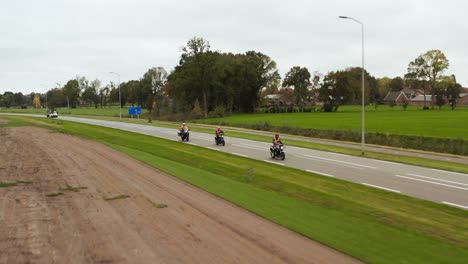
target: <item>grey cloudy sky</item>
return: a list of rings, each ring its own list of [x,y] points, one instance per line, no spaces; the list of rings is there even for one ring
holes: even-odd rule
[[[108,73],[113,70],[121,75],[121,81],[138,79],[151,67],[162,66],[170,72],[178,62],[181,47],[193,36],[202,37],[209,41],[213,50],[238,53],[254,50],[267,54],[276,61],[282,77],[292,66],[306,66],[311,72],[318,71],[323,73],[361,64],[361,37],[359,24],[349,20],[338,19],[339,15],[351,16],[365,23],[365,49],[366,69],[377,78],[401,76],[406,72],[408,63],[419,55],[431,49],[441,49],[451,62],[446,74],[454,74],[463,86],[468,86],[468,0],[386,0],[374,1],[356,0],[352,1],[340,0],[317,1],[283,0],[200,0],[196,1],[182,0],[79,0],[2,0],[0,12],[0,93],[7,91],[28,93],[33,92],[44,92],[59,83],[63,84],[79,75],[91,79],[100,79],[104,85],[117,78]]]

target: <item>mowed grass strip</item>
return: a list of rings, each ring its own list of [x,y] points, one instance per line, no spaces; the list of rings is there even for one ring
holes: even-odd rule
[[[209,150],[186,144],[118,130],[64,121],[60,128],[53,127],[63,132],[88,138],[107,144],[165,172],[175,176],[288,228],[336,249],[371,263],[464,263],[468,258],[468,211],[383,191],[340,180],[320,176],[302,171]],[[251,175],[248,181],[246,175]]]

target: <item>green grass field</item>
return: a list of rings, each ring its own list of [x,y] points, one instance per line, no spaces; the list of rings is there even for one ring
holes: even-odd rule
[[[58,120],[37,120],[33,123],[66,133],[84,137],[106,144],[124,152],[131,156],[159,169],[297,232],[369,263],[465,263],[468,258],[468,212],[463,210],[429,202],[352,183],[266,163],[186,144],[123,131]],[[32,119],[21,117],[22,123]]]
[[[365,116],[365,126],[366,132],[429,137],[463,139],[468,141],[468,107],[459,107],[452,111],[447,108],[430,110],[424,111],[417,107],[408,108],[405,112],[399,107],[389,108],[391,107],[381,106],[376,111],[373,107],[367,106]],[[357,131],[361,131],[361,115],[360,108],[356,106],[344,106],[339,108],[339,112],[331,113],[318,112],[304,113],[252,114],[237,114],[229,117],[199,120],[196,122],[212,124],[219,124],[223,123],[230,126],[241,126],[247,124],[261,124],[267,122],[273,126],[296,127],[309,128],[323,130],[334,130]]]

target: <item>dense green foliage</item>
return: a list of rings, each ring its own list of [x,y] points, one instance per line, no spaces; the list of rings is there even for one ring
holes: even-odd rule
[[[189,41],[183,51],[180,61],[168,78],[168,94],[174,101],[175,111],[190,112],[194,107],[197,100],[203,112],[203,117],[207,117],[209,112],[220,106],[228,112],[252,112],[258,104],[261,89],[268,86],[279,77],[276,67],[276,63],[268,56],[259,52],[249,51],[244,54],[221,53],[211,51],[209,43],[203,39],[195,38]]]
[[[360,104],[362,97],[362,68],[353,67],[343,70],[329,72],[324,78],[323,83],[319,90],[319,98],[324,104],[323,110],[326,112],[336,112],[340,105],[347,104]],[[377,80],[366,71],[364,71],[365,76],[364,91],[364,96],[366,103],[378,103],[380,97]]]
[[[449,259],[451,263],[464,263],[468,257],[468,212],[454,208],[379,190],[344,181],[320,176],[302,171],[269,164],[181,143],[123,131],[63,121],[57,128],[58,120],[41,120],[42,125],[51,125],[60,131],[85,137],[102,142],[125,152],[134,157],[262,216],[313,239],[368,262],[377,263],[442,263]]]

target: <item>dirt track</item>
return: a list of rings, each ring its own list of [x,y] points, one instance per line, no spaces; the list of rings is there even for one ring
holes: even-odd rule
[[[14,128],[0,128],[0,182],[24,180],[32,183],[20,183],[15,186],[0,188],[0,263],[309,263],[354,263],[358,261],[290,231],[181,181],[152,168],[104,145],[39,128],[28,127]],[[45,195],[58,192],[67,185],[75,187],[88,187],[77,192],[63,191],[64,195],[50,198]],[[102,197],[112,197],[121,194],[129,195],[129,198],[105,201]],[[167,208],[155,208],[155,204],[166,204]]]

